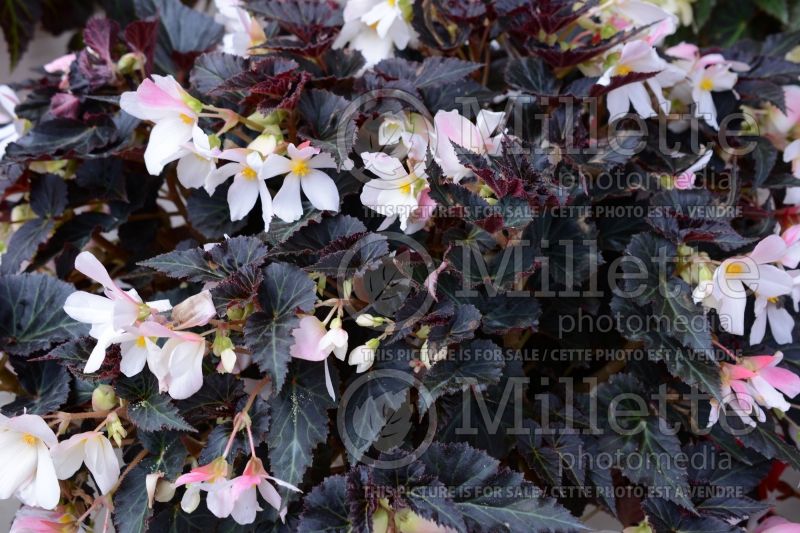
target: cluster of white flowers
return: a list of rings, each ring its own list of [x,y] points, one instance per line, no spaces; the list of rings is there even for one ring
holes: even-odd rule
[[[10,418],[0,415],[0,460],[3,466],[3,482],[0,488],[0,499],[6,499],[14,495],[26,505],[51,510],[56,508],[60,499],[59,479],[70,479],[84,462],[91,473],[100,494],[111,492],[119,477],[120,465],[111,443],[101,431],[93,431],[77,434],[64,441],[59,442],[55,434],[42,417],[29,413]]]
[[[186,188],[203,188],[212,195],[218,186],[233,177],[227,196],[232,220],[240,220],[246,216],[260,199],[265,232],[268,228],[273,215],[287,222],[297,221],[303,214],[301,190],[315,208],[320,210],[339,211],[339,194],[335,182],[320,169],[336,168],[333,158],[307,142],[300,145],[288,144],[285,148],[286,157],[276,153],[278,146],[275,136],[267,134],[259,137],[246,148],[233,147],[224,149],[218,135],[209,135],[200,128],[198,122],[202,115],[225,120],[224,132],[235,123],[239,117],[230,111],[208,107],[190,95],[170,76],[154,76],[152,80],[145,80],[135,92],[127,92],[122,95],[120,103],[123,110],[138,118],[154,122],[144,159],[149,172],[154,175],[160,174],[166,164],[178,160],[177,177]],[[285,175],[283,184],[273,200],[266,186],[266,180]],[[211,113],[203,114],[204,109],[210,109]],[[219,161],[227,162],[217,168]]]
[[[771,235],[762,240],[749,254],[729,258],[723,261],[712,272],[706,265],[702,268],[694,294],[695,301],[710,309],[715,309],[720,317],[721,328],[736,335],[745,335],[745,313],[749,288],[755,299],[755,321],[750,331],[749,344],[757,344],[762,341],[768,324],[774,339],[781,344],[791,343],[794,321],[788,311],[782,307],[780,297],[790,295],[796,311],[800,302],[800,270],[795,270],[800,262],[800,226],[793,226],[780,235]]]

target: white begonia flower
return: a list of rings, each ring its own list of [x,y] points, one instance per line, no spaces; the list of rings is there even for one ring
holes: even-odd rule
[[[27,505],[52,510],[57,506],[60,498],[60,489],[53,461],[49,449],[57,444],[57,437],[41,417],[29,413],[11,418],[0,415],[0,458],[2,483],[0,483],[0,499],[7,499],[14,495]]]
[[[137,118],[154,122],[144,157],[148,172],[152,175],[159,175],[166,164],[176,160],[184,155],[184,145],[192,139],[194,129],[204,104],[187,93],[172,76],[164,76],[152,75],[153,80],[145,79],[135,92],[124,92],[120,98],[120,107],[129,114]]]
[[[148,366],[159,382],[160,391],[166,391],[173,399],[186,399],[201,389],[203,382],[202,361],[207,349],[205,338],[192,332],[173,330],[155,322],[147,322],[141,325],[141,329],[146,330],[151,336],[167,338],[156,361],[152,364],[148,360]]]
[[[219,147],[219,140],[215,137],[207,135],[199,126],[194,124],[192,135],[192,142],[184,145],[182,154],[178,160],[177,169],[177,176],[180,183],[187,188],[196,188],[205,187],[217,167],[217,162],[222,152]]]
[[[425,176],[423,163],[418,163],[411,172],[407,171],[399,160],[384,153],[361,153],[366,169],[374,174],[379,178],[371,180],[364,185],[360,198],[363,205],[387,217],[378,229],[380,231],[388,227],[399,218],[401,230],[405,232],[408,228],[409,221],[414,213],[419,209],[421,193],[429,187]]]
[[[91,324],[90,334],[97,342],[87,361],[84,372],[89,373],[97,371],[103,363],[106,350],[112,343],[117,342],[117,338],[125,333],[124,329],[151,316],[155,312],[167,311],[172,307],[167,299],[144,303],[134,289],[125,292],[112,280],[105,268],[90,252],[86,251],[78,255],[75,260],[75,269],[104,286],[105,297],[81,291],[74,292],[65,301],[64,310],[72,318],[83,323]]]
[[[349,43],[350,47],[359,51],[364,55],[367,67],[373,66],[382,60],[393,56],[393,48],[404,50],[415,38],[415,34],[409,22],[411,1],[407,0],[348,0],[343,11],[344,26],[334,43],[333,48],[341,48]]]
[[[778,306],[778,297],[772,297],[768,298],[758,294],[755,301],[754,311],[755,315],[755,320],[751,328],[749,341],[751,345],[760,343],[763,339],[768,323],[773,337],[778,344],[786,344],[792,342],[792,332],[794,325],[794,320],[788,311],[784,308]]]
[[[259,46],[267,40],[261,21],[254,17],[244,8],[240,0],[215,0],[215,4],[219,14],[218,20],[224,25],[226,32],[223,37],[222,48],[223,52],[244,57],[248,57],[252,48]]]
[[[380,344],[380,340],[377,338],[372,338],[364,344],[358,346],[351,351],[348,357],[348,364],[356,367],[356,373],[362,373],[369,369],[374,362],[377,350]]]
[[[113,488],[119,477],[120,471],[119,461],[109,440],[100,431],[92,431],[75,435],[55,445],[51,451],[58,479],[70,479],[84,462],[93,477],[101,494],[106,494]]]
[[[271,153],[264,162],[263,173],[265,179],[285,174],[284,182],[274,199],[273,206],[275,216],[286,222],[292,222],[302,218],[303,211],[300,191],[302,191],[315,208],[322,211],[339,211],[339,194],[335,182],[325,173],[319,169],[335,168],[336,164],[328,153],[320,153],[319,149],[311,146],[307,142],[297,146],[289,143],[286,157]]]
[[[232,221],[240,220],[247,216],[255,205],[256,201],[260,198],[264,231],[268,231],[273,214],[273,203],[272,198],[266,186],[265,180],[275,175],[270,174],[261,153],[257,151],[245,149],[234,149],[224,151],[219,157],[233,162],[223,165],[210,174],[206,182],[206,190],[211,195],[219,184],[233,176],[233,182],[227,192],[227,197]]]
[[[498,155],[502,149],[501,141],[504,136],[503,132],[493,135],[502,122],[505,116],[504,112],[493,112],[486,110],[481,110],[478,114],[474,124],[455,110],[447,111],[440,110],[436,113],[434,120],[436,143],[435,159],[445,174],[453,178],[455,182],[472,175],[472,171],[463,166],[458,159],[453,143],[479,155]]]
[[[696,300],[705,295],[703,305],[716,309],[719,315],[722,328],[733,334],[744,335],[744,317],[747,298],[746,297],[745,285],[755,293],[757,298],[772,298],[791,293],[793,285],[793,279],[787,272],[771,264],[780,261],[786,254],[787,245],[779,235],[771,235],[763,239],[748,255],[726,259],[715,270],[711,284],[705,284],[706,293],[702,295],[695,293]]]
[[[429,147],[435,150],[435,133],[433,125],[424,117],[417,113],[397,113],[384,118],[378,130],[378,143],[382,146],[390,146],[401,144],[406,150],[408,159],[415,161],[425,161]]]
[[[608,109],[611,121],[627,114],[631,105],[639,116],[643,118],[650,118],[658,115],[652,106],[650,94],[647,89],[648,86],[658,101],[660,107],[666,114],[670,108],[669,102],[663,95],[662,89],[675,84],[683,78],[683,74],[678,68],[671,68],[667,62],[660,58],[652,45],[643,40],[636,40],[625,43],[615,64],[604,72],[597,83],[604,86],[610,85],[613,77],[622,77],[635,73],[644,74],[657,73],[643,81],[635,81],[613,89],[606,96]]]

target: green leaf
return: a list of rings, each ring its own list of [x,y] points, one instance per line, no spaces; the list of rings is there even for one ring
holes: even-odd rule
[[[174,56],[194,52],[203,52],[218,44],[224,33],[224,27],[218,23],[210,16],[184,5],[178,0],[134,0],[136,14],[140,20],[150,17],[158,17],[160,24],[158,42],[155,55],[155,62],[162,69],[172,73],[175,69]]]
[[[180,433],[173,431],[159,431],[153,432],[141,431],[136,434],[144,447],[150,454],[141,463],[148,469],[150,473],[161,472],[170,480],[175,479],[182,471],[187,454],[187,450],[181,441]]]
[[[44,218],[26,221],[22,226],[13,233],[8,243],[6,253],[4,253],[0,265],[0,273],[7,274],[16,273],[23,262],[31,260],[38,250],[40,245],[47,241],[55,225],[54,221]]]
[[[600,415],[608,417],[600,422],[606,425],[612,423],[617,425],[618,430],[600,438],[600,450],[611,455],[615,466],[632,482],[656,488],[663,497],[690,510],[694,508],[691,501],[687,473],[683,465],[673,459],[681,454],[681,445],[677,436],[668,432],[665,420],[650,414],[646,401],[648,397],[641,383],[629,374],[616,374],[606,383],[597,388],[597,399]],[[635,462],[626,460],[631,454],[641,459]]]
[[[192,86],[200,93],[204,95],[209,95],[219,86],[224,82],[245,70],[246,63],[245,59],[238,56],[220,52],[212,52],[204,54],[197,59],[191,72],[190,79]]]
[[[186,203],[187,212],[190,225],[197,230],[205,237],[209,239],[222,239],[226,235],[234,234],[241,230],[246,224],[247,220],[231,221],[227,197],[228,184],[223,184],[216,188],[212,197],[203,189],[193,190]]]
[[[754,0],[757,6],[764,11],[785,24],[789,22],[789,12],[787,2],[786,0]]]
[[[558,89],[559,83],[557,79],[546,65],[541,59],[533,57],[525,57],[521,58],[513,58],[509,60],[504,74],[506,83],[515,88],[524,92],[536,95],[551,95],[558,94]]]
[[[693,5],[694,15],[694,19],[693,24],[696,31],[704,27],[710,16],[713,8],[715,7],[717,0],[699,0]]]
[[[54,361],[35,362],[13,358],[11,361],[20,383],[27,395],[18,395],[13,402],[2,407],[3,412],[10,415],[18,415],[24,412],[42,415],[56,411],[66,402],[70,391],[71,379],[65,368]]]
[[[244,267],[252,265],[260,265],[266,256],[267,248],[260,240],[254,237],[241,236],[228,239],[206,251],[201,247],[184,250],[169,252],[139,263],[140,265],[154,269],[173,278],[184,279],[195,282],[221,281],[225,279]]]
[[[315,285],[303,271],[294,266],[282,263],[273,263],[264,269],[264,278],[259,288],[258,299],[262,310],[248,317],[245,327],[245,343],[252,351],[253,361],[257,363],[261,370],[270,374],[273,379],[274,393],[281,391],[291,356],[289,352],[293,343],[292,330],[296,328],[299,321],[294,311],[309,312],[313,309],[316,298]]]
[[[118,381],[116,389],[119,396],[129,401],[128,408],[128,415],[131,421],[140,429],[144,431],[156,431],[166,429],[170,429],[182,431],[195,431],[193,427],[188,424],[179,413],[178,409],[167,395],[158,393],[158,385],[154,376],[149,373],[143,372],[132,378],[123,378]]]
[[[341,475],[335,475],[327,478],[319,485],[314,488],[304,499],[304,508],[298,528],[298,533],[318,533],[323,531],[333,533],[350,533],[354,530],[350,527],[348,503],[346,497],[346,477]]]
[[[446,359],[435,363],[425,375],[423,381],[434,400],[442,395],[460,392],[467,384],[467,380],[480,386],[495,385],[500,381],[505,363],[505,358],[502,349],[491,341],[481,339],[473,341],[461,347],[453,353],[447,355]],[[425,401],[420,397],[420,407],[424,413]]]
[[[585,464],[581,457],[584,452],[584,443],[579,435],[558,431],[553,434],[542,432],[541,427],[535,422],[528,419],[525,423],[528,432],[518,437],[518,450],[523,456],[527,464],[536,472],[537,476],[551,486],[560,486],[565,475],[569,476],[569,482],[581,486],[585,486]]]
[[[644,503],[643,508],[650,524],[654,531],[689,533],[730,533],[737,530],[727,523],[715,517],[699,516],[690,515],[681,510],[680,507],[671,502],[658,498],[648,498]]]
[[[522,475],[500,466],[499,462],[481,451],[464,444],[447,445],[435,443],[419,458],[426,468],[426,472],[434,475],[455,495],[453,499],[457,509],[461,512],[469,532],[480,533],[498,531],[520,531],[553,532],[582,530],[586,529],[575,517],[553,500],[540,497],[541,491],[534,485],[524,480]]]
[[[2,0],[2,6],[0,10],[0,22],[7,45],[10,58],[11,69],[15,68],[33,37],[36,26],[42,14],[41,0]]]
[[[290,374],[291,378],[272,402],[271,416],[274,422],[267,438],[271,471],[271,475],[297,486],[302,484],[304,475],[312,462],[314,449],[320,444],[326,441],[328,434],[328,410],[337,406],[329,396],[325,383],[324,365],[331,362],[309,362],[296,360],[292,364]],[[334,389],[338,389],[338,378],[332,368]]]
[[[51,218],[59,216],[63,213],[67,205],[67,186],[64,180],[59,176],[52,174],[46,174],[32,179],[30,198],[30,205],[32,210],[38,215],[43,218]]]
[[[145,482],[146,477],[149,472],[145,465],[140,464],[132,469],[122,481],[114,494],[114,510],[113,519],[117,533],[145,533],[148,528],[148,523],[153,511],[148,507],[148,500]]]
[[[76,155],[87,155],[110,143],[116,137],[116,129],[110,121],[102,122],[98,125],[88,126],[79,121],[66,118],[57,118],[40,122],[30,131],[16,142],[9,145],[6,152],[6,158],[16,161],[23,161],[44,156],[54,159]]]
[[[0,275],[0,343],[5,351],[13,355],[25,356],[37,351],[46,349],[56,342],[81,335],[87,328],[69,318],[63,310],[64,301],[74,291],[74,287],[51,276],[39,274]]]

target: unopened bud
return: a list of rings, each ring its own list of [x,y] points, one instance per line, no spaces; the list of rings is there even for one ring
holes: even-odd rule
[[[96,387],[92,393],[92,407],[94,411],[98,412],[112,410],[117,404],[117,398],[114,389],[109,385],[105,384],[101,384]]]
[[[366,327],[376,327],[381,325],[387,320],[382,317],[377,317],[370,314],[365,313],[360,315],[356,318],[356,322],[359,326]]]
[[[216,316],[216,311],[210,291],[205,290],[184,300],[172,309],[172,317],[179,328],[188,328],[206,325],[210,320]]]
[[[141,70],[143,67],[146,60],[144,57],[137,53],[130,52],[121,57],[117,64],[117,70],[122,74],[129,74],[137,70]]]
[[[234,369],[237,361],[237,357],[235,351],[232,349],[226,349],[220,354],[222,366],[227,373],[231,373]]]

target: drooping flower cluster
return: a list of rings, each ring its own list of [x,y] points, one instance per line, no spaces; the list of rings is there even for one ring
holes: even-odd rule
[[[800,261],[800,249],[797,245],[797,227],[787,229],[783,236],[772,235],[765,238],[747,255],[727,258],[714,271],[712,277],[700,281],[694,292],[695,302],[702,302],[703,306],[717,311],[723,329],[737,335],[745,335],[745,314],[749,290],[755,297],[755,320],[749,334],[750,345],[762,342],[768,324],[774,339],[781,344],[791,343],[794,320],[781,303],[781,297],[791,295],[794,299],[794,288],[797,271],[783,268],[795,269]]]
[[[791,407],[784,395],[790,399],[794,398],[800,391],[800,377],[791,371],[777,366],[783,358],[783,354],[778,352],[773,355],[760,355],[740,358],[736,363],[722,363],[722,381],[723,405],[714,399],[711,400],[712,408],[708,425],[713,426],[719,418],[721,409],[733,411],[746,425],[756,426],[753,416],[762,423],[766,418],[762,408],[779,410],[786,413]]]

